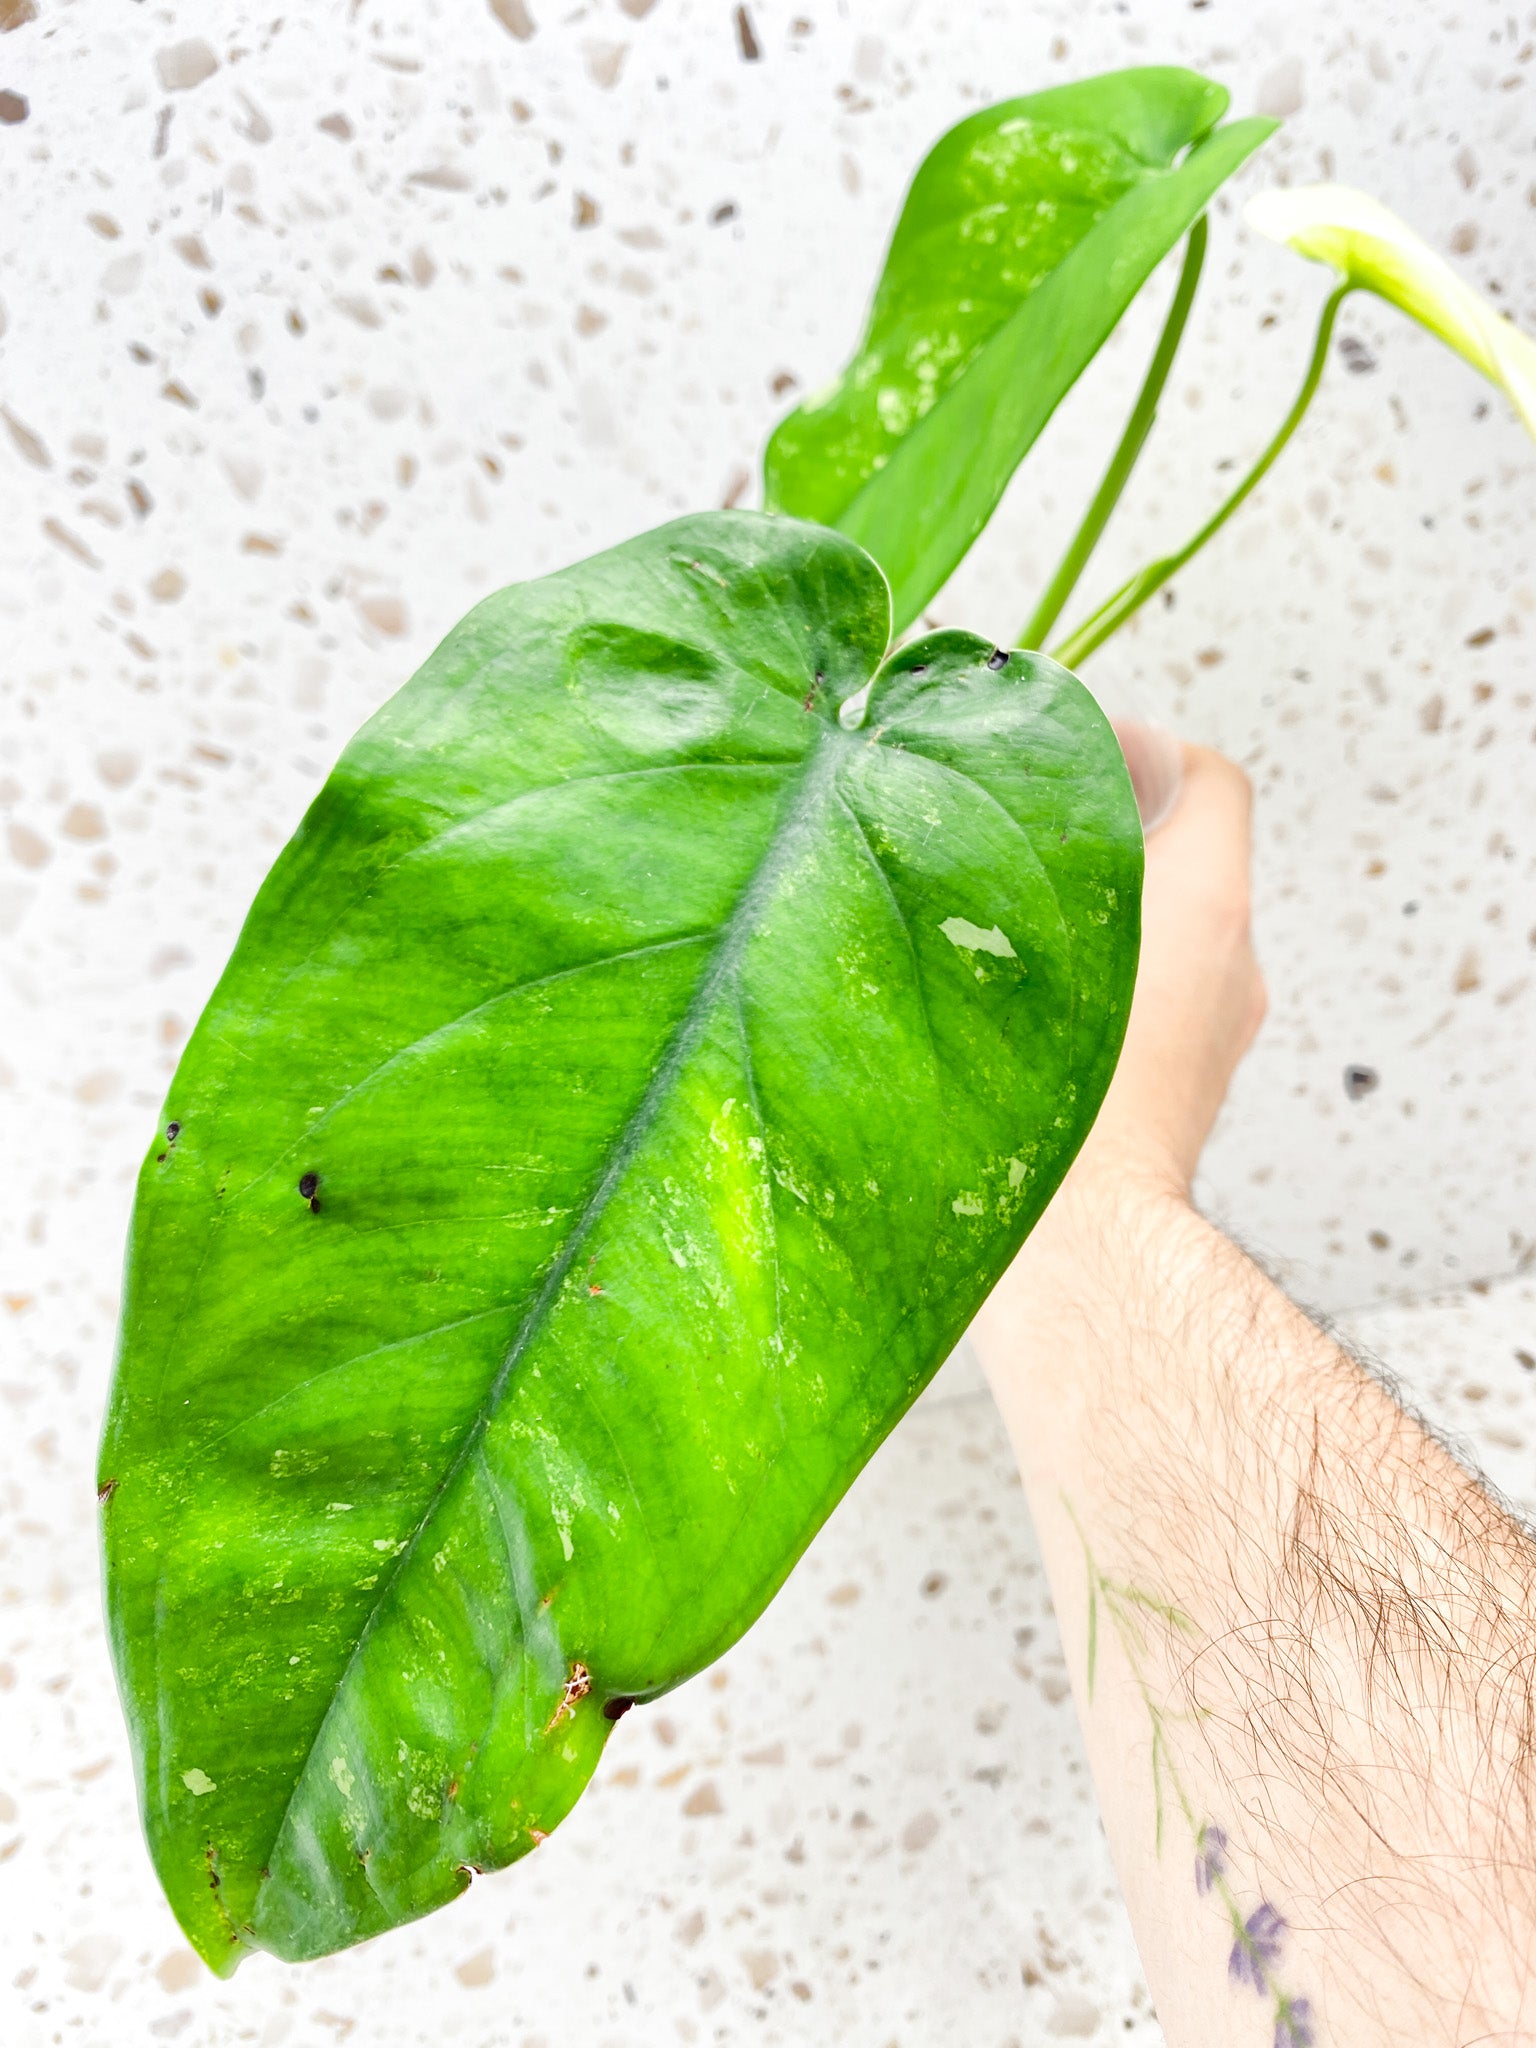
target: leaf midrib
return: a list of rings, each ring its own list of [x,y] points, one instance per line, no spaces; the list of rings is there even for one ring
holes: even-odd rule
[[[306,956],[287,970],[278,989],[264,996],[265,1006],[271,1011],[294,978],[310,966],[321,947],[333,936],[336,926],[361,905],[373,900],[384,883],[453,837],[483,827],[488,820],[523,805],[556,798],[570,789],[692,771],[774,771],[795,765],[791,760],[755,758],[719,761],[680,761],[632,769],[612,769],[590,774],[576,774],[532,786],[499,803],[479,809],[430,834],[391,859],[368,880],[365,887],[345,900],[331,924],[315,941]],[[265,1167],[235,1189],[225,1206],[227,1210],[264,1181],[313,1137],[321,1124],[309,1125]],[[349,1085],[320,1121],[328,1122],[345,1099],[370,1083],[381,1069],[377,1066]],[[552,979],[602,962],[592,962],[534,979]],[[432,1028],[434,1033],[461,1021],[465,1012]],[[400,1057],[406,1047],[389,1056],[391,1060]],[[501,994],[517,992],[515,985]]]
[[[718,928],[721,939],[640,1100],[610,1148],[607,1165],[528,1310],[502,1364],[363,1623],[300,1765],[260,1867],[268,1872],[316,1753],[364,1646],[409,1567],[439,1507],[462,1470],[478,1450],[512,1380],[517,1365],[545,1321],[575,1260],[656,1118],[678,1072],[697,1045],[720,988],[738,963],[753,929],[756,912],[778,878],[801,823],[835,772],[837,755],[853,743],[825,719],[817,717],[818,730],[807,750],[804,766],[764,856],[746,882],[729,917]],[[259,1877],[250,1925],[252,1931],[262,1892],[271,1877]]]
[[[349,1084],[314,1122],[310,1123],[263,1171],[237,1189],[223,1207],[227,1216],[246,1195],[268,1183],[283,1165],[312,1144],[352,1100],[379,1084],[385,1075],[439,1040],[444,1040],[495,1007],[534,990],[573,980],[579,976],[658,953],[677,950],[713,936],[717,927],[701,932],[691,932],[606,954],[510,983],[436,1024],[379,1061],[357,1080]]]

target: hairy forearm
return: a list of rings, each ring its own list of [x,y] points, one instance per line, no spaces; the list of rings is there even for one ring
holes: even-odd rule
[[[1368,1373],[1323,1335],[1231,1244],[1170,1195],[1107,1193],[1102,1182],[1068,1187],[987,1309],[975,1333],[1017,1447],[1069,1650],[1104,1815],[1170,2048],[1277,2041],[1281,2048],[1536,2042],[1536,1554],[1528,1536]]]

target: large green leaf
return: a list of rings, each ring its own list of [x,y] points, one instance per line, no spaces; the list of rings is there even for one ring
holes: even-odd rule
[[[566,1813],[596,1764],[614,1714],[700,1670],[757,1616],[845,1487],[948,1351],[1048,1198],[1092,1120],[1116,1057],[1135,971],[1141,850],[1137,814],[1113,734],[1083,688],[1055,664],[945,632],[882,664],[889,598],[874,562],[841,536],[797,522],[739,513],[687,519],[480,605],[354,741],[266,883],[177,1074],[139,1187],[102,1476],[111,1631],[156,1866],[189,1938],[222,1971],[252,1945],[310,1958],[422,1914],[528,1850]],[[873,677],[861,724],[838,714]]]
[[[924,161],[907,195],[860,348],[834,386],[781,421],[764,457],[767,504],[839,527],[876,556],[892,585],[896,626],[903,629],[939,589],[988,521],[1015,469],[1157,264],[1202,213],[1215,192],[1277,125],[1261,118],[1216,127],[1229,102],[1225,89],[1185,69],[1150,67],[1113,73],[988,107],[949,130]]]

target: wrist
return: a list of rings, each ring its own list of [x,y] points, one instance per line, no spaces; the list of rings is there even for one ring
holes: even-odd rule
[[[1168,1319],[1184,1320],[1188,1304],[1212,1293],[1218,1261],[1242,1261],[1242,1255],[1196,1211],[1176,1181],[1155,1171],[1128,1166],[1119,1171],[1073,1171],[979,1314],[972,1334],[995,1395],[1016,1433],[1026,1429],[1032,1447],[1025,1463],[1055,1462],[1073,1439],[1088,1439],[1106,1408],[1161,1395],[1145,1383],[1149,1372],[1165,1371],[1172,1354],[1156,1335]]]
[[[1038,1300],[1068,1290],[1080,1301],[1083,1282],[1089,1278],[1116,1299],[1138,1286],[1141,1276],[1161,1272],[1172,1250],[1213,1230],[1193,1207],[1187,1184],[1175,1171],[1149,1158],[1094,1152],[1089,1143],[1021,1250],[1003,1283],[1026,1284]]]

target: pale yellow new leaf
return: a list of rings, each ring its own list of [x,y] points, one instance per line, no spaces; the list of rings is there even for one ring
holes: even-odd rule
[[[1255,230],[1335,269],[1348,284],[1380,294],[1445,341],[1508,396],[1528,430],[1536,437],[1536,343],[1493,307],[1483,295],[1465,281],[1391,210],[1366,193],[1344,186],[1323,184],[1261,193],[1249,201],[1244,216]]]

